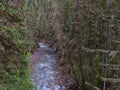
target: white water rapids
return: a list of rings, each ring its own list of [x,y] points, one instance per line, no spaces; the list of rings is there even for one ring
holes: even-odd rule
[[[49,47],[49,45],[43,43],[39,43],[40,49],[41,47],[44,51],[45,53],[46,54],[42,55],[42,60],[40,60],[40,63],[37,63],[36,69],[37,70],[33,71],[31,78],[32,76],[32,80],[37,89],[38,90],[64,90],[64,87],[60,85],[57,84],[56,77],[56,76],[58,72],[54,69],[56,69],[55,64],[57,59],[55,58],[57,57],[56,54],[55,54],[53,49]]]

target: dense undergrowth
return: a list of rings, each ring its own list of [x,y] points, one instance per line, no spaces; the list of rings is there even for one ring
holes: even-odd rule
[[[32,43],[30,42],[29,37],[32,37],[28,34],[29,32],[29,31],[26,26],[27,26],[25,18],[22,12],[21,14],[22,8],[16,9],[18,8],[14,8],[8,4],[10,2],[6,1],[7,2],[0,1],[0,90],[33,90],[33,86],[31,81],[30,78],[29,56],[31,55],[30,50],[33,46],[33,41]]]
[[[116,87],[119,87],[120,83],[119,77],[120,73],[119,71],[120,69],[119,65],[120,63],[119,58],[120,60],[120,25],[119,27],[120,19],[120,1],[118,0],[59,0],[28,0],[24,1],[20,0],[7,0],[9,1],[0,0],[0,80],[0,89],[5,90],[18,90],[17,87],[21,90],[30,90],[32,89],[29,77],[29,62],[28,58],[30,54],[29,52],[35,50],[33,49],[37,46],[33,45],[39,41],[43,42],[44,41],[51,44],[58,54],[59,60],[58,62],[66,67],[69,74],[75,80],[76,84],[76,90],[115,90]]]

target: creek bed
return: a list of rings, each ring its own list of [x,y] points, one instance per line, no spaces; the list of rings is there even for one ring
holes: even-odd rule
[[[35,52],[38,53],[35,55],[39,55],[41,56],[41,58],[36,58],[41,60],[37,60],[40,61],[36,63],[35,66],[36,67],[34,71],[32,71],[31,79],[32,79],[34,85],[36,86],[37,90],[64,90],[64,87],[63,86],[58,84],[56,77],[58,73],[56,69],[55,62],[56,64],[57,56],[52,48],[49,47],[49,45],[43,43],[39,43],[40,47],[41,48],[37,51],[39,52]],[[40,55],[40,51],[39,50],[42,50],[44,53],[45,54]],[[33,57],[37,57],[39,56],[35,56]]]

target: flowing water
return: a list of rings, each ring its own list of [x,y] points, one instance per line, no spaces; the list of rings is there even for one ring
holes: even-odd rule
[[[32,73],[32,80],[34,84],[37,88],[37,90],[64,90],[64,88],[60,85],[57,84],[56,75],[59,73],[54,69],[56,69],[55,64],[57,59],[55,58],[57,58],[56,54],[55,54],[53,49],[49,47],[49,45],[43,43],[39,43],[40,47],[41,48],[42,48],[45,53],[43,54],[41,59],[39,63],[35,64],[37,65],[36,68]]]

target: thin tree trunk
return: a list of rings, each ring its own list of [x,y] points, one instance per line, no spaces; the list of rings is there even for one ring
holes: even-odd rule
[[[80,24],[81,22],[80,21],[81,17],[80,13],[81,15],[80,11],[81,13],[80,9],[81,11],[81,2],[82,1],[78,0],[76,2],[76,18],[75,16],[76,24],[75,28],[76,36],[77,44],[79,56],[79,60],[78,58],[79,62],[79,65],[81,77],[81,85],[79,85],[79,89],[84,90],[85,90],[85,80],[83,72],[83,58],[82,45],[82,31],[83,27],[82,29]]]
[[[110,50],[111,46],[111,39],[110,41],[111,37],[111,26],[110,28],[111,24],[111,19],[110,18],[111,14],[110,10],[112,5],[112,1],[110,0],[108,0],[107,7],[109,10],[107,24],[107,26],[106,30],[107,28],[106,33],[107,33],[106,36],[107,34],[106,39],[107,37],[106,42],[106,50]],[[107,52],[105,55],[104,63],[105,65],[108,64],[109,62],[109,56]],[[106,79],[107,75],[106,67],[104,65],[104,76]],[[104,81],[103,86],[103,90],[106,90],[106,83],[108,82]]]

